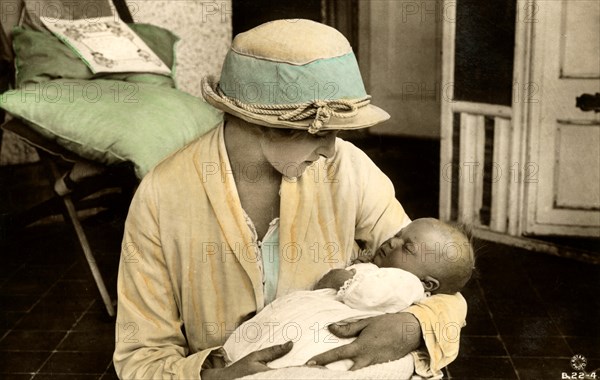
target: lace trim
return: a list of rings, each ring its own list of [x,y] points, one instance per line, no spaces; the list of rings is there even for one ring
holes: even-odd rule
[[[340,289],[339,288],[338,295],[339,297],[343,297],[345,294],[348,288],[353,280],[353,278],[346,280]]]
[[[355,275],[351,278],[345,281],[338,291],[337,296],[339,299],[343,299],[348,292],[350,287],[356,282],[358,282],[362,276],[360,273],[355,273]]]
[[[272,232],[275,226],[278,222],[280,218],[278,217],[274,218],[269,224],[269,227],[262,241],[258,239],[258,235],[255,227],[253,222],[244,209],[242,209],[245,221],[251,232],[253,241],[257,247],[257,265],[261,275],[263,287],[263,293],[266,282],[266,276],[263,263],[263,255],[262,248],[263,242]]]

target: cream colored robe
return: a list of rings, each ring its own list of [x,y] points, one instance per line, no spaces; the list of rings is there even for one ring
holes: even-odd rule
[[[198,379],[202,364],[212,349],[221,346],[246,315],[264,308],[261,273],[257,264],[256,244],[245,221],[223,140],[223,127],[220,126],[163,161],[144,178],[132,202],[126,224],[118,281],[117,339],[113,362],[121,379]],[[338,138],[336,142],[336,154],[326,163],[323,158],[316,162],[298,179],[284,178],[281,185],[280,228],[280,271],[277,296],[311,288],[328,269],[346,267],[351,261],[356,239],[365,240],[370,248],[376,247],[411,221],[394,195],[392,183],[364,153],[349,143]],[[467,308],[461,296],[457,294],[443,303],[453,310],[458,309],[458,316],[419,310],[418,319],[423,323],[463,323]],[[425,340],[436,361],[439,353],[458,352],[458,343],[436,342],[430,344]],[[249,166],[241,180],[256,180],[256,172]]]

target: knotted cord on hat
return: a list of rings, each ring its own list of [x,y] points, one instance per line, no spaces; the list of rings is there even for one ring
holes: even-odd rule
[[[362,98],[354,99],[319,99],[300,103],[286,104],[251,104],[245,103],[235,98],[228,97],[218,86],[217,88],[218,95],[228,102],[234,104],[238,107],[255,114],[277,116],[279,120],[288,121],[298,121],[303,120],[315,115],[314,119],[309,125],[308,132],[312,134],[318,133],[321,128],[333,117],[340,118],[350,118],[356,116],[359,109],[369,104],[371,97],[369,94]]]

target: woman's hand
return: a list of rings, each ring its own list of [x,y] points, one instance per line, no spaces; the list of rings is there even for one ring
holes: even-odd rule
[[[421,332],[418,320],[411,313],[396,313],[372,317],[348,324],[340,323],[330,325],[329,330],[335,335],[341,338],[358,337],[352,343],[327,351],[312,358],[306,363],[309,365],[324,365],[344,359],[352,359],[354,363],[350,370],[356,370],[371,365],[399,359],[418,348],[421,342]]]
[[[207,369],[202,370],[200,374],[201,378],[205,380],[210,380],[215,379],[224,380],[235,379],[249,375],[273,369],[267,366],[267,363],[279,358],[290,352],[293,346],[292,340],[288,342],[282,345],[273,346],[251,353],[228,367],[223,368]]]
[[[322,289],[327,288],[332,288],[336,290],[339,290],[347,280],[351,279],[355,275],[356,271],[353,269],[349,270],[343,269],[332,269],[321,278],[314,288],[314,290]]]

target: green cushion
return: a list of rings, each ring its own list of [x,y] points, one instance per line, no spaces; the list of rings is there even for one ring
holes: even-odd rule
[[[50,80],[63,78],[78,79],[90,79],[97,78],[119,80],[140,83],[148,83],[163,86],[176,87],[172,77],[158,74],[142,73],[121,73],[99,74],[94,75],[84,62],[66,45],[53,35],[17,26],[13,31],[13,48],[15,52],[16,78],[16,87],[20,87],[28,83],[40,83]],[[175,60],[174,45],[178,41],[178,37],[168,30],[148,24],[129,24],[130,28],[141,38],[174,73]]]
[[[22,89],[8,91],[0,96],[0,106],[12,115],[28,123],[34,130],[84,158],[107,164],[113,164],[129,161],[133,162],[137,176],[141,178],[162,159],[218,125],[222,122],[222,113],[198,98],[175,89],[140,83],[131,83],[109,80],[87,80],[61,79],[38,84],[31,84]]]

